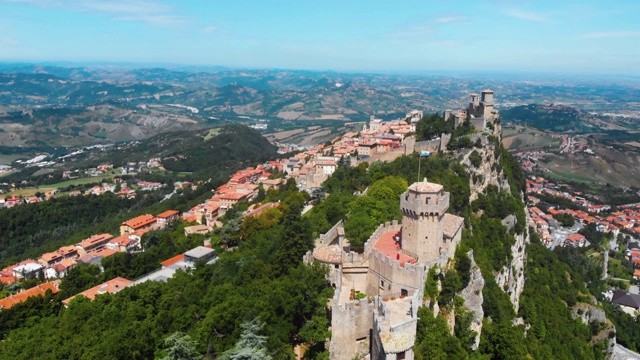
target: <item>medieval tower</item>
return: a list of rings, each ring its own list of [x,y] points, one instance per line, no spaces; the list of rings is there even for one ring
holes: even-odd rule
[[[425,178],[425,182],[417,182],[411,185],[406,192],[402,194],[400,206],[403,215],[401,248],[409,254],[416,256],[419,263],[431,263],[441,255],[446,248],[446,243],[444,239],[444,218],[449,205],[449,193],[443,192],[443,185],[427,182]]]

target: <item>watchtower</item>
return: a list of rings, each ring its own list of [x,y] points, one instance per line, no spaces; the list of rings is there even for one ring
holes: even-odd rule
[[[494,103],[494,93],[491,89],[487,89],[482,91],[481,96],[481,100],[480,102],[482,113],[481,115],[486,119],[492,116],[493,109]]]
[[[445,214],[449,206],[449,193],[443,191],[443,185],[428,182],[425,178],[425,181],[413,183],[401,197],[401,210],[403,217],[401,243],[401,248],[418,256],[418,263],[431,263],[441,255],[445,245],[443,221]]]

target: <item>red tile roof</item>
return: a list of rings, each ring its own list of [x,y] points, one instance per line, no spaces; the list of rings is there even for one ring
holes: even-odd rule
[[[585,239],[585,236],[581,234],[573,234],[566,237],[566,240],[571,241],[580,241]]]
[[[389,231],[389,232],[382,234],[379,240],[374,244],[374,249],[383,254],[389,257],[393,260],[399,260],[402,267],[406,262],[410,263],[415,263],[417,260],[409,256],[399,252],[401,249],[397,242],[394,239],[395,236],[401,236],[401,231]]]
[[[96,244],[105,243],[114,238],[111,234],[103,233],[105,234],[93,235],[92,237],[88,238],[77,244],[75,245],[84,248],[89,248],[96,245]]]
[[[145,226],[148,226],[156,222],[156,218],[153,216],[149,214],[145,214],[128,220],[122,223],[123,226],[127,226],[135,230]]]
[[[157,215],[157,218],[168,218],[172,216],[180,214],[179,213],[179,212],[175,210],[167,210]]]
[[[95,299],[96,296],[107,292],[112,294],[118,292],[133,282],[122,277],[118,277],[113,279],[89,289],[76,295],[69,298],[63,300],[63,304],[67,305],[73,299],[77,296],[83,296],[91,300]]]
[[[161,261],[161,265],[164,267],[167,267],[172,265],[176,263],[184,260],[184,254],[180,254],[173,257],[162,262]]]
[[[54,294],[55,293],[59,292],[58,285],[60,281],[56,281],[52,282],[49,282],[38,285],[37,286],[8,297],[0,300],[0,309],[8,309],[16,304],[24,302],[28,298],[34,296],[44,296],[47,290],[51,290]]]

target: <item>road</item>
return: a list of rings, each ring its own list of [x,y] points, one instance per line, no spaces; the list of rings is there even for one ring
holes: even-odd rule
[[[613,360],[640,360],[640,354],[633,352],[630,350],[625,348],[618,344],[616,344],[613,350],[611,358]]]
[[[169,194],[165,195],[163,199],[160,201],[164,201],[169,199],[174,195],[176,194],[176,189],[175,189]]]
[[[552,235],[553,239],[552,244],[551,242],[550,249],[553,250],[557,246],[561,246],[566,236],[577,233],[584,227],[580,223],[576,222],[575,225],[570,228],[562,227],[558,226],[552,227],[549,229]]]
[[[604,252],[604,267],[602,276],[602,280],[606,280],[608,276],[608,252],[610,252],[605,249]]]

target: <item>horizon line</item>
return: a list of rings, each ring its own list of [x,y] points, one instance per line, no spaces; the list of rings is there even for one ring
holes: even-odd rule
[[[548,70],[524,70],[520,69],[498,70],[446,69],[346,69],[340,70],[327,68],[327,69],[274,67],[263,66],[259,67],[242,66],[236,67],[227,65],[197,64],[157,61],[159,62],[143,61],[108,61],[100,60],[86,61],[52,60],[35,61],[29,60],[0,60],[0,65],[47,66],[52,66],[64,68],[99,66],[118,66],[123,68],[144,69],[161,68],[167,70],[176,70],[174,68],[217,68],[228,71],[281,71],[327,73],[371,75],[381,74],[388,75],[409,75],[418,76],[441,75],[513,75],[556,76],[560,75],[570,77],[594,77],[612,76],[619,77],[623,76],[640,79],[640,73],[605,72],[596,70],[588,71],[569,71],[560,69]]]

